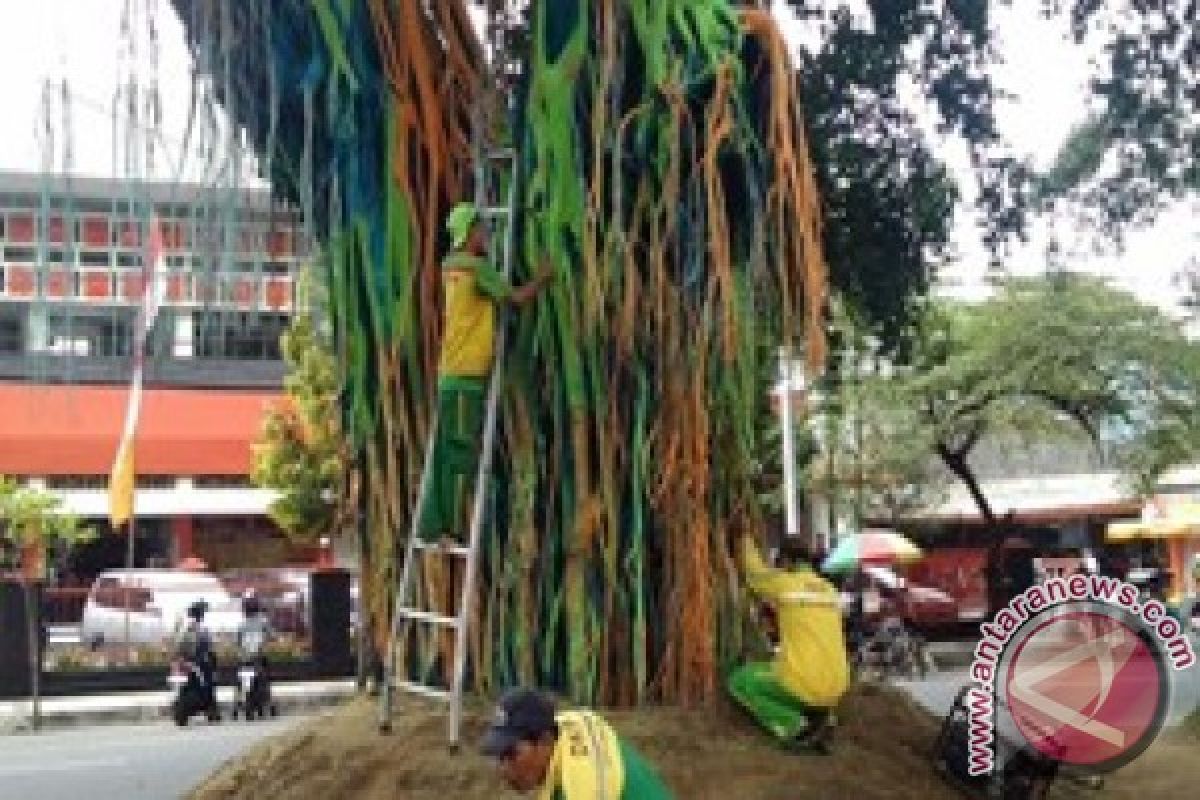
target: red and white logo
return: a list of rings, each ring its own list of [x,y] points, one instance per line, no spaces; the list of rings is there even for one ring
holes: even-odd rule
[[[1134,759],[1152,742],[1162,728],[1168,705],[1169,671],[1161,649],[1137,620],[1113,607],[1092,601],[1066,604],[1049,614],[1030,621],[1009,643],[998,677],[997,691],[1021,736],[1036,750],[1062,763],[1094,770],[1109,770]]]

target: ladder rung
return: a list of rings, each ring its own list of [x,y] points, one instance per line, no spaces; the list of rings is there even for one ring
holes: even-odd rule
[[[464,557],[470,555],[470,550],[467,546],[457,545],[447,547],[443,547],[439,543],[435,542],[416,541],[413,545],[415,549],[427,551],[440,552],[450,555],[460,556]]]
[[[425,622],[452,627],[457,627],[459,623],[458,618],[433,612],[405,607],[398,610],[398,614],[402,617]]]
[[[411,693],[417,694],[436,699],[448,700],[452,694],[449,690],[409,681],[399,681],[395,683],[395,688]]]
[[[491,206],[482,208],[482,215],[486,217],[499,217],[508,216],[509,212],[508,208],[504,206]]]
[[[507,159],[511,159],[515,157],[515,151],[511,148],[501,148],[489,152],[488,157],[495,160]]]

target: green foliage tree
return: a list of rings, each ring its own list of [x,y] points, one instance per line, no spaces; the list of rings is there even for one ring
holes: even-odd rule
[[[912,371],[896,380],[894,390],[912,425],[901,448],[924,441],[946,469],[966,486],[987,524],[998,521],[969,458],[983,437],[1004,437],[1008,440],[1086,435],[1139,488],[1145,489],[1166,469],[1200,453],[1197,399],[1200,388],[1200,350],[1183,336],[1176,322],[1093,276],[1053,276],[1005,282],[992,300],[973,306],[941,306],[930,312],[919,330]]]
[[[861,309],[841,296],[832,298],[830,323],[831,361],[825,373],[816,381],[811,394],[806,440],[812,444],[804,471],[804,483],[811,495],[824,497],[840,517],[852,506],[857,523],[878,518],[896,519],[911,510],[926,505],[939,496],[945,481],[929,458],[931,442],[916,434],[923,430],[903,392],[903,383],[897,379],[893,353],[881,352],[881,342],[870,333],[870,321]]]
[[[30,667],[33,708],[32,720],[34,729],[40,726],[40,632],[37,620],[37,596],[34,583],[43,578],[44,553],[48,547],[68,548],[94,538],[96,533],[75,515],[60,511],[61,499],[51,494],[21,485],[8,477],[0,476],[0,521],[3,525],[3,535],[20,551],[35,549],[40,556],[37,564],[23,564],[27,636],[30,659]]]
[[[959,190],[917,122],[916,100],[935,109],[942,132],[954,133],[967,145],[975,171],[984,240],[998,257],[1004,240],[1024,233],[1029,213],[1052,211],[1060,200],[1069,199],[1103,232],[1118,240],[1127,225],[1150,221],[1166,201],[1200,189],[1200,11],[1195,0],[1043,0],[1029,12],[1068,20],[1076,45],[1101,49],[1091,87],[1096,111],[1076,127],[1052,168],[1040,176],[1006,149],[996,123],[993,104],[1001,94],[990,68],[1002,58],[995,45],[993,11],[1007,0],[869,0],[852,12],[846,4],[819,0],[786,0],[805,24],[799,69],[805,117],[826,214],[825,241],[833,285],[859,306],[888,344],[901,340],[909,322],[920,315],[921,300],[945,252]]]
[[[918,122],[925,103],[935,109],[942,131],[961,137],[971,154],[978,185],[978,204],[988,227],[981,234],[993,249],[1024,225],[1022,188],[1027,175],[1023,165],[1005,152],[992,110],[997,94],[988,67],[997,59],[989,17],[990,0],[938,4],[916,0],[871,0],[856,14],[845,5],[818,0],[787,0],[804,25],[798,68],[804,116],[825,214],[825,249],[832,285],[860,310],[888,345],[902,338],[946,253],[959,189]]]
[[[61,510],[61,499],[50,493],[21,485],[11,478],[0,476],[0,520],[3,524],[3,536],[19,550],[34,546],[43,551],[49,548],[68,548],[95,538],[95,531],[82,523],[78,516]],[[40,565],[25,564],[26,568],[36,571]]]
[[[305,310],[295,316],[281,339],[281,348],[287,371],[284,383],[286,402],[268,412],[259,438],[255,445],[252,479],[256,485],[276,489],[281,495],[269,506],[268,515],[288,535],[298,541],[311,542],[339,531],[347,503],[345,445],[339,425],[338,374],[330,342],[321,330],[314,309],[321,309],[320,299],[314,296],[302,303]],[[303,282],[310,292],[314,284],[307,276]]]
[[[918,417],[916,409],[906,402],[903,382],[886,372],[860,375],[823,394],[813,421],[820,447],[805,469],[805,484],[812,494],[823,496],[844,514],[851,506],[859,523],[872,519],[900,519],[907,513],[926,506],[940,498],[945,488],[944,477],[931,458],[932,443]]]
[[[1078,44],[1104,44],[1092,83],[1096,111],[1078,125],[1062,149],[1054,166],[1038,183],[1042,199],[1050,201],[1068,195],[1092,211],[1101,229],[1117,237],[1128,224],[1151,221],[1166,199],[1178,199],[1200,189],[1200,55],[1200,8],[1195,0],[1167,0],[1152,3],[1139,0],[1043,0],[1049,13],[1068,13],[1074,36]]]

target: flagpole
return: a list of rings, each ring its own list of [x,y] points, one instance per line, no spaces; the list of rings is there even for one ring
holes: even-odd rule
[[[133,371],[125,424],[110,478],[110,515],[115,533],[119,532],[122,522],[128,523],[127,570],[135,569],[136,509],[136,470],[135,445],[137,424],[141,405],[147,339],[164,299],[165,281],[160,279],[163,268],[163,240],[156,216],[147,232],[148,244],[143,266],[142,302],[138,311],[133,346]],[[132,638],[131,623],[132,589],[131,581],[127,580],[124,593],[125,643],[132,657]]]
[[[131,608],[132,576],[129,576],[125,582],[124,618],[125,636],[125,644],[131,655],[133,649],[131,633]],[[128,521],[127,570],[133,571],[135,564],[135,516],[131,514]]]

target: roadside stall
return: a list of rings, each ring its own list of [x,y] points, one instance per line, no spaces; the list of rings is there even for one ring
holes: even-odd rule
[[[1194,604],[1197,593],[1197,571],[1194,567],[1200,559],[1200,499],[1192,495],[1159,495],[1150,499],[1143,509],[1141,519],[1112,523],[1107,527],[1106,540],[1115,543],[1129,543],[1140,540],[1154,541],[1164,548],[1168,566],[1169,584],[1166,588],[1166,599],[1169,606],[1178,614],[1181,610]]]

